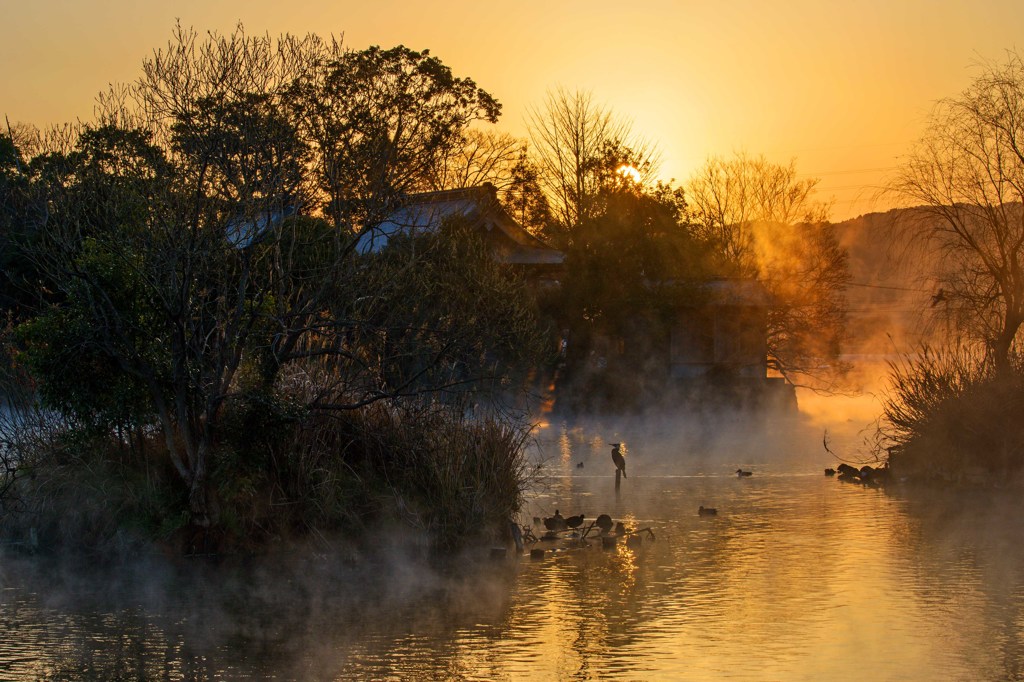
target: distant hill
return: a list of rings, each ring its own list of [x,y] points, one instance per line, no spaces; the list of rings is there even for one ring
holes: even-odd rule
[[[912,350],[920,341],[928,338],[935,323],[931,318],[932,297],[938,289],[932,274],[935,269],[934,260],[899,235],[899,225],[924,215],[920,207],[867,214],[834,224],[838,242],[848,250],[851,281],[846,293],[850,308],[850,338],[845,351],[852,355],[888,355],[901,351]]]

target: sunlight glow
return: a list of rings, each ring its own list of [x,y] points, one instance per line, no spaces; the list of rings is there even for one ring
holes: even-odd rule
[[[627,164],[623,164],[616,169],[616,173],[625,179],[635,183],[639,183],[641,179],[640,171],[634,167]]]

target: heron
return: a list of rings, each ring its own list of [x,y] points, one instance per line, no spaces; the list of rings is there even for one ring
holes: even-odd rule
[[[626,473],[626,468],[625,458],[620,449],[621,443],[612,443],[612,459],[618,471],[621,471],[623,478],[627,478]]]

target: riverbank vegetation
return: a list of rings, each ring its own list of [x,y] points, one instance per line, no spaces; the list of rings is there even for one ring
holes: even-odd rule
[[[668,387],[667,358],[652,358],[651,341],[663,350],[680,305],[700,305],[710,280],[757,280],[770,289],[766,353],[783,376],[833,372],[842,334],[845,261],[819,205],[809,199],[815,183],[759,158],[716,162],[686,191],[707,200],[688,205],[684,189],[654,181],[657,150],[584,94],[559,90],[533,116],[530,143],[488,131],[502,110],[496,98],[430,54],[401,47],[349,50],[335,39],[212,34],[206,39],[179,25],[168,45],[144,61],[140,79],[99,96],[95,121],[40,132],[17,125],[0,138],[0,212],[5,386],[0,512],[11,535],[98,552],[133,551],[149,543],[186,553],[249,551],[276,540],[344,535],[358,542],[374,529],[397,523],[443,549],[506,532],[531,475],[524,458],[531,389],[549,386],[557,367],[560,393],[574,408],[643,408]],[[470,218],[451,217],[436,229],[395,233],[381,251],[360,248],[360,238],[392,216],[410,194],[486,183],[508,213],[564,253],[557,284],[532,278],[495,254]]]
[[[517,273],[493,259],[480,238],[455,219],[437,233],[410,236],[380,255],[358,253],[359,230],[384,219],[403,195],[418,188],[473,121],[495,121],[501,107],[490,95],[428,54],[402,48],[350,51],[316,37],[250,37],[241,30],[203,42],[180,26],[170,44],[144,63],[142,78],[101,98],[96,121],[4,147],[12,228],[5,233],[5,257],[24,266],[7,274],[9,408],[4,505],[6,530],[19,527],[50,540],[96,549],[154,539],[194,552],[293,535],[344,531],[356,537],[393,515],[422,530],[428,542],[449,546],[484,529],[492,530],[516,511],[525,477],[521,457],[527,424],[511,411],[529,368],[544,362],[545,339],[532,294]],[[26,439],[27,416],[36,415],[39,429]]]
[[[921,205],[901,227],[904,236],[936,255],[936,271],[927,274],[937,283],[929,308],[946,332],[942,347],[925,347],[918,355],[892,367],[892,388],[885,405],[883,433],[891,443],[891,466],[905,469],[908,475],[1004,483],[1017,477],[1024,466],[1024,438],[1019,417],[1024,398],[1019,332],[1024,320],[1024,140],[1024,63],[1017,52],[1008,52],[1005,62],[985,64],[971,86],[960,95],[940,102],[933,111],[927,130],[908,159],[893,189]]]
[[[892,366],[889,387],[884,404],[884,431],[890,469],[896,477],[909,480],[980,485],[995,483],[1002,485],[1018,481],[1024,467],[1024,425],[1018,417],[1024,406],[1024,370],[1018,357],[1013,357],[1008,369],[997,371],[995,363],[963,347],[934,349],[927,347],[917,356]]]

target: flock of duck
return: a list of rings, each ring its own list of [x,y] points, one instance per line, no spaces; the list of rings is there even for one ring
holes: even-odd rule
[[[524,539],[529,542],[540,542],[567,539],[581,545],[585,544],[591,534],[596,531],[604,547],[613,547],[620,539],[624,539],[627,546],[635,546],[641,544],[645,533],[652,541],[655,537],[652,528],[628,529],[622,521],[615,522],[609,514],[601,514],[584,528],[585,514],[564,517],[557,508],[553,516],[544,518],[534,517],[532,527],[525,527]],[[544,549],[532,549],[530,557],[539,558],[544,555]],[[533,529],[542,527],[546,530],[539,537],[534,534]]]
[[[890,476],[890,471],[887,465],[882,467],[873,467],[869,465],[864,465],[860,469],[844,463],[840,463],[835,469],[830,468],[826,468],[824,472],[826,476],[836,476],[838,472],[838,480],[859,483],[867,485],[878,485],[887,481]]]
[[[595,528],[607,547],[620,538],[626,538],[628,544],[639,543],[645,531],[654,540],[654,532],[649,528],[628,530],[622,521],[616,522],[607,514],[601,514],[583,530],[586,515],[582,514],[564,517],[557,508],[553,516],[543,518],[533,517],[533,526],[524,527],[526,539],[534,541],[562,539],[564,533],[569,533],[569,537],[583,542]],[[826,468],[824,472],[826,476],[838,476],[839,480],[873,485],[877,485],[889,477],[888,467],[878,468],[866,465],[858,469],[842,462],[836,469]],[[616,468],[616,474],[626,478],[626,465],[625,456],[621,449],[621,443],[610,443],[612,447],[612,460]],[[700,505],[697,514],[702,517],[715,516],[719,513],[716,508]],[[738,478],[752,477],[753,472],[739,468],[734,472]],[[531,556],[543,556],[543,549],[531,550]],[[546,530],[539,538],[533,533],[534,529],[540,530],[541,526]],[[580,462],[576,466],[581,469],[584,463]]]

